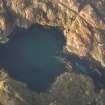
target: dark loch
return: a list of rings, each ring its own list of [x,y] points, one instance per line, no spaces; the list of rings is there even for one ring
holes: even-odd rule
[[[47,88],[55,78],[58,75],[64,71],[64,67],[63,63],[56,59],[56,56],[59,56],[59,53],[62,51],[65,44],[65,39],[63,34],[59,29],[55,28],[45,28],[41,26],[37,25],[30,27],[27,31],[23,29],[20,30],[15,33],[16,34],[12,36],[10,41],[7,44],[0,46],[0,66],[6,68],[12,77],[18,80],[20,80],[24,82],[32,89],[38,91],[45,91]]]

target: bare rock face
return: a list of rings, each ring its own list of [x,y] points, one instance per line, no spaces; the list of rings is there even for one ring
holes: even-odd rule
[[[6,21],[4,17],[2,16],[0,16],[0,25],[1,31],[4,30],[6,30]]]
[[[105,36],[104,38],[105,30],[105,8],[104,3],[105,5],[105,0],[0,0],[0,13],[6,13],[4,14],[10,15],[9,17],[13,18],[13,20],[10,25],[8,20],[5,15],[2,15],[0,14],[0,36],[4,37],[5,36],[10,35],[10,34],[13,30],[14,25],[20,27],[24,28],[28,28],[31,24],[36,23],[43,25],[52,26],[58,26],[58,27],[63,29],[66,40],[67,40],[65,48],[70,52],[74,53],[81,57],[86,56],[91,56],[96,60],[100,62],[104,67],[105,65],[105,41],[104,43]],[[2,32],[3,30],[3,34]]]

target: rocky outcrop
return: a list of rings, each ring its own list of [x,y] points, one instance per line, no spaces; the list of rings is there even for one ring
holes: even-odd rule
[[[72,73],[65,72],[65,73],[59,76],[56,80],[52,86],[50,90],[50,93],[53,98],[52,97],[53,101],[52,100],[51,105],[66,105],[64,104],[69,105],[104,105],[105,103],[104,99],[105,97],[104,91],[105,91],[105,90],[103,90],[99,91],[101,92],[95,91],[95,86],[94,88],[93,81],[91,79],[86,76],[79,74],[81,75],[74,73],[70,72]]]
[[[94,86],[91,79],[89,79],[89,78],[82,75],[77,75],[74,73],[64,73],[64,74],[58,77],[56,81],[53,85],[51,90],[50,91],[51,93],[54,97],[56,105],[66,105],[64,104],[69,105],[86,105],[90,104],[91,105],[91,104],[95,98],[96,95],[94,90]]]
[[[16,26],[24,28],[28,28],[31,24],[36,23],[46,26],[56,26],[63,29],[61,30],[64,31],[64,34],[67,41],[66,44],[65,48],[70,52],[72,52],[76,54],[81,57],[86,56],[91,56],[96,60],[100,62],[104,67],[105,65],[105,41],[104,43],[105,36],[104,38],[105,30],[105,14],[104,12],[105,8],[104,3],[105,5],[105,0],[79,0],[0,0],[0,38],[4,40],[4,36],[10,35],[14,28]],[[11,22],[8,21],[12,20],[11,21]]]

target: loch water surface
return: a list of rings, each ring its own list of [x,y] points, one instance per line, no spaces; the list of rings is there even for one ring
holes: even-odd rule
[[[12,36],[10,41],[7,44],[0,46],[0,66],[6,68],[12,77],[16,79],[24,82],[32,89],[38,91],[45,91],[53,80],[54,80],[57,75],[64,71],[64,66],[62,62],[59,62],[59,60],[57,60],[55,56],[59,56],[59,53],[62,51],[65,44],[65,39],[63,34],[59,29],[53,28],[45,28],[41,26],[37,25],[31,27],[27,30],[23,30],[25,29],[16,32],[15,35]]]

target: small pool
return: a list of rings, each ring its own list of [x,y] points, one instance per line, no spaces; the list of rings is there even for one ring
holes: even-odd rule
[[[65,39],[63,34],[59,29],[55,28],[45,28],[41,26],[37,25],[35,25],[31,27],[27,30],[22,29],[16,32],[16,33],[7,44],[0,46],[0,65],[1,67],[5,67],[13,78],[20,80],[26,83],[29,87],[30,88],[37,91],[45,91],[57,75],[58,75],[64,71],[64,64],[60,62],[56,58],[55,56],[59,56],[59,53],[62,52],[63,48],[65,44]]]

